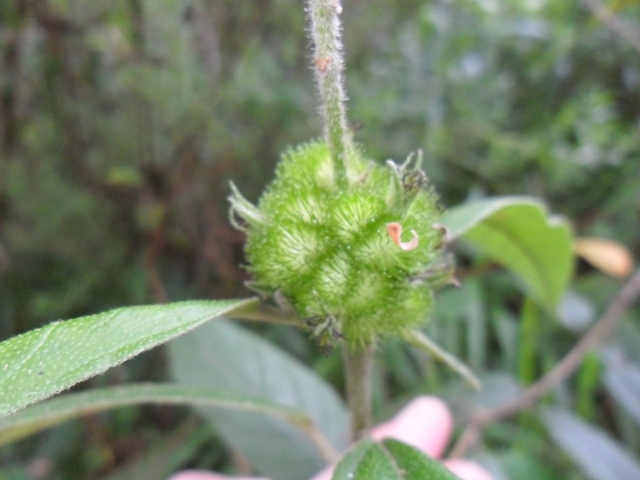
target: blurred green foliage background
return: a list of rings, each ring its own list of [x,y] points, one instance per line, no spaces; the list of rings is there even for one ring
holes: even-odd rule
[[[231,298],[250,294],[242,286],[243,236],[227,222],[228,182],[231,178],[252,201],[257,199],[283,149],[321,134],[302,1],[158,0],[4,0],[0,8],[0,340],[58,319],[88,314],[117,306],[193,298]],[[638,257],[640,241],[640,50],[629,41],[640,28],[640,4],[632,0],[610,0],[605,7],[629,28],[630,38],[593,15],[593,0],[450,0],[412,1],[352,0],[344,2],[344,16],[349,112],[357,140],[375,160],[402,159],[414,149],[424,149],[426,170],[446,207],[488,195],[527,194],[539,197],[573,222],[577,236],[597,236],[619,241]],[[504,378],[526,384],[553,366],[621,285],[581,263],[563,319],[527,311],[509,275],[464,256],[460,263],[464,289],[442,294],[431,333],[480,372],[492,372],[487,378],[504,389]],[[154,408],[124,410],[66,425],[0,451],[0,478],[116,478],[141,459],[164,466],[136,478],[162,478],[162,472],[187,465],[226,469],[243,463],[227,453],[186,410]],[[553,447],[541,426],[529,417],[495,427],[483,445],[485,461],[506,478],[591,478]],[[460,400],[450,376],[396,343],[381,349],[375,400],[381,417],[418,392],[427,390]],[[602,358],[594,357],[564,396],[566,405],[640,454],[640,429],[617,407],[601,384]],[[302,332],[260,327],[266,336],[309,363],[341,389],[338,356],[320,357]],[[153,351],[92,381],[93,385],[166,378],[163,351]],[[635,362],[640,346],[638,319],[627,323],[619,345]],[[526,477],[512,473],[533,463],[543,474]]]

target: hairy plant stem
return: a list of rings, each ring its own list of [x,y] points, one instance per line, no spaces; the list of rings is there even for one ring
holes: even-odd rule
[[[341,38],[340,14],[342,10],[341,0],[308,0],[308,12],[310,19],[310,34],[314,50],[313,67],[321,101],[321,111],[325,138],[330,150],[336,176],[336,183],[340,189],[348,185],[346,164],[347,154],[352,147],[350,137],[347,130],[346,111],[346,96],[343,84],[343,73],[344,65]],[[371,405],[371,377],[373,361],[373,345],[354,348],[345,343],[343,353],[345,368],[347,399],[352,416],[351,425],[352,440],[357,440],[366,435],[371,425],[372,410]]]
[[[314,71],[321,99],[321,110],[324,127],[324,135],[330,149],[336,173],[336,178],[338,186],[345,186],[347,182],[346,167],[346,155],[350,147],[350,139],[347,131],[346,112],[346,96],[343,84],[343,73],[344,64],[340,34],[340,20],[339,16],[342,10],[341,0],[308,0],[308,10],[311,25],[310,34],[314,49]]]
[[[372,422],[371,387],[371,382],[374,350],[373,345],[354,348],[345,343],[343,348],[343,352],[347,399],[351,414],[351,437],[354,442],[364,437],[368,434]]]

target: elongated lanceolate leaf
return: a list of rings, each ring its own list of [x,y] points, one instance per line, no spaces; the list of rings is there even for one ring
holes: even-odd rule
[[[404,339],[411,345],[425,352],[437,360],[443,363],[452,370],[458,374],[474,388],[477,390],[482,390],[482,385],[480,381],[469,368],[460,360],[447,352],[423,333],[418,331],[411,331],[404,334]]]
[[[557,305],[571,278],[574,262],[571,231],[567,222],[558,217],[549,216],[544,205],[534,198],[512,196],[488,199],[467,203],[447,211],[442,220],[453,239],[461,239],[471,244],[483,254],[520,276],[533,298],[550,310],[554,310]]]
[[[188,387],[172,384],[137,384],[116,387],[97,389],[84,392],[67,394],[27,408],[19,412],[0,419],[0,445],[23,438],[33,433],[56,425],[76,417],[130,405],[141,404],[169,404],[216,407],[228,410],[258,412],[283,419],[307,432],[312,439],[316,437],[311,420],[303,413],[295,409],[281,406],[267,400],[247,395],[229,394],[206,388]]]
[[[144,351],[184,333],[209,320],[253,305],[255,300],[221,300],[215,301],[192,301],[161,305],[126,307],[102,313],[54,323],[12,338],[0,344],[0,417],[58,393],[81,381],[103,372]]]
[[[602,357],[606,368],[603,377],[604,384],[609,392],[617,402],[638,425],[640,425],[640,365],[633,362],[621,353],[617,354],[604,354]]]
[[[542,419],[552,438],[575,462],[588,478],[592,480],[621,480],[640,479],[640,464],[627,449],[618,443],[602,430],[586,423],[571,413],[558,408],[547,408],[542,411]]]
[[[363,440],[358,444],[340,461],[335,470],[332,480],[460,480],[438,462],[413,447],[392,439],[387,439],[381,443],[377,443],[371,440]]]
[[[320,448],[289,423],[273,417],[249,412],[232,412],[214,408],[199,408],[230,446],[243,455],[260,474],[279,480],[296,480],[308,478],[337,457],[336,453],[347,447],[348,442],[349,420],[345,406],[334,390],[312,370],[265,340],[232,322],[221,321],[207,324],[169,344],[170,364],[176,378],[184,385],[203,386],[211,385],[231,393],[257,395],[282,405],[304,411],[330,442],[325,448]]]

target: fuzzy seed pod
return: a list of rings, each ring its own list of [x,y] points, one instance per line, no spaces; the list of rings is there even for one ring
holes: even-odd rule
[[[276,171],[276,178],[261,198],[258,207],[251,205],[232,184],[231,215],[234,225],[247,230],[246,254],[256,288],[261,291],[280,292],[307,322],[318,342],[325,347],[341,337],[354,346],[370,344],[378,339],[415,327],[424,321],[432,300],[431,272],[440,254],[443,230],[435,226],[440,214],[435,196],[426,186],[426,177],[417,164],[411,167],[412,156],[400,167],[389,161],[386,167],[365,160],[357,150],[347,154],[347,187],[339,188],[328,146],[319,142],[296,147],[285,154]],[[245,223],[239,226],[238,217]]]

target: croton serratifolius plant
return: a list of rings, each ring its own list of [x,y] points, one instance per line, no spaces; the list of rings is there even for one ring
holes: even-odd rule
[[[276,180],[268,187],[257,208],[251,204],[233,187],[232,214],[240,216],[245,223],[247,236],[246,253],[254,279],[252,285],[257,291],[280,295],[306,321],[319,344],[324,347],[343,340],[356,348],[363,348],[379,339],[415,328],[423,322],[432,300],[432,284],[444,274],[439,258],[445,229],[438,224],[440,212],[435,195],[427,185],[426,176],[420,168],[420,155],[414,160],[411,156],[399,166],[389,160],[385,167],[365,159],[358,148],[345,152],[345,179],[340,183],[331,152],[325,142],[314,142],[291,149],[285,154],[276,172]]]
[[[437,197],[422,168],[422,154],[412,154],[403,161],[376,162],[366,157],[365,148],[353,144],[346,120],[339,18],[341,7],[339,0],[309,0],[307,6],[324,130],[323,138],[285,151],[275,177],[255,207],[232,185],[231,220],[247,233],[246,256],[253,279],[251,285],[263,298],[272,296],[283,309],[275,313],[254,299],[193,301],[125,308],[50,324],[0,343],[0,445],[77,416],[131,404],[150,403],[186,404],[202,408],[244,413],[214,417],[213,424],[233,446],[248,458],[259,472],[279,478],[300,478],[337,459],[350,430],[340,398],[318,376],[286,358],[267,342],[226,326],[215,333],[220,340],[200,334],[185,341],[187,334],[169,346],[174,372],[180,383],[129,385],[68,394],[29,407],[134,356],[220,317],[275,321],[305,327],[321,349],[340,348],[345,352],[345,372],[352,441],[365,436],[371,420],[370,368],[375,348],[388,338],[398,336],[445,362],[473,383],[477,383],[466,367],[441,349],[419,330],[428,316],[435,288],[453,280],[451,264],[443,251],[449,239],[466,239],[485,255],[519,275],[534,301],[553,309],[570,278],[572,259],[569,228],[562,222],[549,218],[537,200],[506,197],[467,204],[442,214]],[[338,465],[334,478],[398,479],[442,479],[455,478],[436,462],[399,442],[362,440]],[[266,459],[264,447],[254,437],[270,442],[268,450],[301,457],[309,451],[295,434],[285,435],[283,424],[246,419],[246,415],[260,415],[281,421],[298,430],[314,451],[287,471],[285,458]],[[242,386],[210,368],[221,359],[237,368],[245,368],[256,382]],[[193,342],[206,341],[201,368],[195,366]],[[257,351],[254,370],[248,357]],[[244,357],[234,350],[242,343]]]
[[[342,8],[339,0],[315,1],[308,2],[311,38],[314,48],[314,69],[321,100],[324,139],[289,149],[277,168],[275,181],[267,188],[257,207],[248,202],[233,185],[231,220],[239,228],[246,226],[247,240],[245,249],[255,289],[284,299],[305,321],[318,343],[325,348],[342,339],[351,349],[364,350],[381,338],[403,333],[422,323],[431,303],[433,279],[443,276],[434,267],[443,244],[444,228],[438,225],[439,211],[436,198],[421,167],[422,155],[410,155],[401,165],[389,160],[384,166],[367,159],[363,149],[353,145],[347,125],[342,73],[343,64],[339,17]]]

